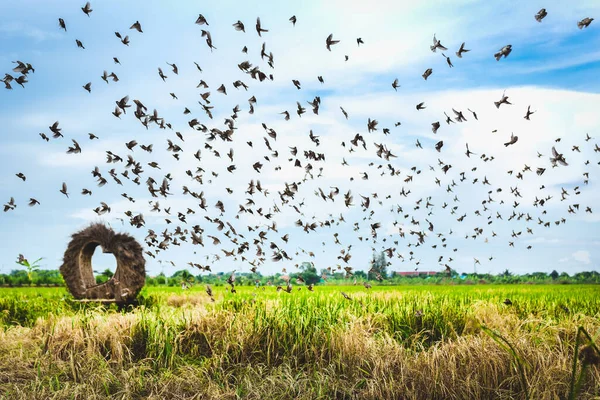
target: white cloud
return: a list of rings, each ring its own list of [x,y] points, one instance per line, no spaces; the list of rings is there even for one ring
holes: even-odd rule
[[[541,243],[550,244],[557,244],[562,242],[561,239],[555,238],[548,238],[541,236],[540,236],[533,239],[526,240],[526,243],[531,244],[543,244]]]
[[[42,41],[50,39],[55,39],[61,36],[58,33],[50,31],[46,31],[38,28],[34,26],[26,25],[24,23],[17,21],[13,21],[9,22],[6,22],[0,25],[0,35],[8,36],[13,37],[23,37],[23,36],[31,38],[37,41]]]
[[[587,265],[591,264],[590,255],[591,254],[587,251],[583,250],[575,251],[572,255],[573,259],[583,264]]]

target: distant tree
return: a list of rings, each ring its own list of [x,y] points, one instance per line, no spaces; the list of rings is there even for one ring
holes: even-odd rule
[[[179,285],[179,279],[170,277],[172,278],[168,278],[167,283],[167,285],[171,287]]]
[[[383,279],[387,278],[387,268],[388,262],[386,256],[384,252],[380,252],[379,254],[373,253],[371,263],[371,267],[368,273],[368,279],[376,279],[378,272]]]
[[[512,276],[513,275],[507,268],[505,271],[500,274],[500,276],[507,278]]]
[[[52,285],[59,286],[64,285],[64,280],[62,276],[58,270],[38,270],[35,275],[33,282],[36,285]]]
[[[114,274],[111,270],[107,268],[108,269],[105,269],[102,273],[102,275],[106,276],[109,279],[113,277],[114,275]]]
[[[183,288],[187,288],[192,285],[195,281],[195,277],[187,270],[181,270],[183,271],[178,271],[177,278],[174,274],[173,279],[178,279],[178,284]]]
[[[551,280],[555,280],[558,279],[559,275],[559,273],[555,270],[554,270],[548,275],[553,279]]]
[[[382,251],[379,255],[378,260],[378,265],[379,271],[381,275],[384,279],[388,277],[387,270],[388,265],[388,261],[385,252]]]
[[[12,279],[11,280],[13,285],[20,286],[25,285],[30,283],[31,281],[28,275],[27,271],[21,270],[13,270],[10,275]]]
[[[308,262],[304,262],[299,266],[302,271],[299,275],[302,277],[306,285],[313,284],[320,282],[320,277],[317,272],[316,268],[313,263]]]
[[[360,270],[354,272],[354,276],[358,279],[367,279],[367,275],[364,271]]]

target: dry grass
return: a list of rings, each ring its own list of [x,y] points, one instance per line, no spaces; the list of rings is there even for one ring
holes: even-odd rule
[[[67,317],[50,315],[40,319],[31,327],[9,326],[0,332],[0,398],[15,399],[136,399],[140,398],[223,399],[277,399],[281,398],[316,399],[506,399],[525,398],[513,356],[481,329],[480,323],[498,332],[513,345],[523,363],[529,399],[566,399],[570,384],[576,331],[580,325],[593,335],[600,331],[599,314],[587,315],[581,312],[559,319],[479,299],[457,315],[446,310],[433,322],[428,320],[428,304],[434,306],[439,299],[432,293],[417,305],[425,310],[422,320],[392,321],[384,307],[402,307],[411,310],[413,298],[385,293],[363,296],[364,307],[333,295],[272,297],[254,302],[252,297],[218,299],[216,304],[209,303],[198,293],[166,296],[160,304],[126,313],[111,312],[101,309],[86,309]],[[590,399],[600,395],[600,367],[591,366],[577,398]],[[413,324],[411,335],[399,334],[402,324]],[[444,333],[441,338],[434,335],[436,330]],[[393,316],[401,313],[400,308],[393,310]],[[442,330],[437,324],[451,325]],[[374,313],[369,307],[381,310]]]

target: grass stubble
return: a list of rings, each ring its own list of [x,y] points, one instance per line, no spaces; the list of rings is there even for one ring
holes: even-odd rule
[[[241,288],[235,296],[215,287],[215,304],[198,288],[182,293],[158,289],[145,290],[143,305],[129,312],[71,302],[61,289],[0,291],[0,398],[11,399],[237,399],[333,399],[588,399],[600,397],[600,370],[597,337],[600,332],[600,300],[597,287],[528,286],[469,287],[376,287],[370,291],[355,287],[342,288],[353,300],[342,298],[339,287],[317,287],[314,292],[275,293],[274,289]],[[511,298],[512,306],[503,305],[504,298]]]

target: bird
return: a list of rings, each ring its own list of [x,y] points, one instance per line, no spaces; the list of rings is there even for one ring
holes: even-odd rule
[[[496,61],[499,61],[502,56],[504,56],[504,58],[508,57],[508,56],[512,51],[512,46],[513,45],[509,44],[500,49],[497,53],[494,54]]]
[[[207,45],[211,51],[216,48],[213,44],[211,33],[205,30],[202,30],[201,33],[201,37],[206,37],[206,43]]]
[[[555,167],[558,163],[564,166],[568,166],[568,164],[565,159],[563,154],[557,152],[557,151],[553,145],[552,150],[552,155],[553,155],[550,159],[551,162]]]
[[[80,48],[85,49],[85,48],[83,44],[80,40],[76,39],[76,44],[78,48]]]
[[[434,33],[433,40],[433,44],[430,48],[432,52],[436,52],[437,49],[444,50],[444,51],[448,49],[447,48],[441,44],[441,42],[437,39],[435,34]]]
[[[456,116],[456,120],[459,122],[463,122],[467,121],[462,112],[463,111],[458,111],[453,108],[452,109]]]
[[[236,31],[240,31],[245,32],[245,27],[243,23],[239,19],[237,22],[233,24],[233,26]]]
[[[589,27],[589,26],[592,22],[594,19],[595,18],[586,17],[577,23],[578,28],[581,29]]]
[[[91,93],[91,86],[92,84],[93,83],[89,82],[84,85],[83,84],[83,88],[87,91],[89,92],[87,93]]]
[[[495,106],[499,109],[501,104],[506,104],[510,105],[513,104],[508,101],[508,96],[504,95],[506,94],[504,92],[500,100],[496,102],[494,102]]]
[[[443,53],[442,52],[442,56],[446,58],[447,63],[450,68],[454,67],[450,59],[451,58],[447,56]]]
[[[69,196],[67,190],[67,186],[65,182],[64,183],[63,181],[62,186],[60,190],[60,193],[64,194],[68,199]]]
[[[297,19],[295,15],[293,15],[293,16],[289,18],[289,20],[293,25],[294,27],[297,21]]]
[[[427,80],[427,78],[431,75],[433,71],[432,72],[432,68],[427,68],[429,69],[426,69],[424,73],[423,72],[422,77],[425,79],[423,80]]]
[[[69,146],[67,152],[67,154],[76,154],[81,153],[81,148],[78,142],[73,139],[71,139],[73,143],[73,146]]]
[[[59,23],[59,27],[63,29],[66,33],[67,30],[65,22],[63,18],[60,18],[58,19]]]
[[[509,141],[505,143],[504,144],[505,147],[507,147],[514,144],[518,141],[518,137],[511,133],[511,137]]]
[[[62,128],[59,128],[59,121],[57,121],[52,124],[54,125],[49,126],[50,131],[54,134],[53,135],[54,138],[63,137],[62,132],[61,134]]]
[[[475,153],[471,152],[469,148],[468,143],[466,143],[466,153],[464,154],[468,155],[466,156],[470,158],[471,153],[472,154],[476,155]]]
[[[262,32],[268,32],[268,30],[262,28],[261,24],[260,17],[257,17],[256,26],[256,30],[260,38],[261,36],[262,38]]]
[[[469,49],[465,49],[465,42],[463,42],[460,47],[456,54],[458,58],[462,58],[462,54],[470,51]]]
[[[346,119],[347,121],[348,117],[348,114],[343,107],[340,106],[340,108],[342,112],[342,113]]]
[[[141,25],[139,21],[136,21],[135,23],[131,25],[130,29],[134,29],[138,31],[139,33],[143,33]]]
[[[178,75],[178,68],[176,64],[171,64],[167,62],[167,65],[171,66],[172,70],[173,73],[177,75]],[[160,68],[159,69],[160,71]]]
[[[84,7],[81,8],[83,12],[84,13],[89,17],[91,12],[94,11],[91,8],[90,2],[87,2]]]
[[[523,119],[530,120],[530,115],[531,115],[536,112],[534,111],[530,111],[530,106],[528,106],[526,114]]]
[[[330,34],[326,39],[326,46],[327,50],[331,51],[331,46],[336,44],[340,42],[339,40],[333,40],[333,34]]]
[[[400,87],[399,83],[397,78],[393,81],[392,86],[393,87],[396,92],[397,90],[397,88]]]
[[[535,20],[541,23],[543,19],[547,16],[547,12],[545,8],[541,8],[535,16]]]
[[[200,13],[196,20],[195,24],[202,25],[209,25],[205,17],[201,14]]]
[[[6,212],[10,211],[11,210],[15,210],[15,209],[17,206],[13,197],[11,197],[8,203],[4,204],[4,208],[3,211]],[[21,256],[20,258],[22,258]]]

